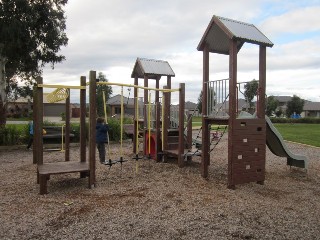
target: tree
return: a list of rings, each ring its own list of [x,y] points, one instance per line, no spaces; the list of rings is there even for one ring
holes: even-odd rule
[[[6,121],[6,104],[8,95],[16,99],[19,94],[30,94],[36,77],[40,75],[45,64],[51,63],[52,69],[55,64],[64,60],[65,56],[58,54],[61,47],[67,45],[68,39],[64,31],[66,29],[65,18],[63,7],[67,4],[67,0],[44,0],[40,1],[20,0],[2,0],[0,4],[0,73],[0,126],[4,125]],[[25,87],[19,87],[17,81],[24,81]]]
[[[202,98],[203,92],[201,89],[201,91],[198,98],[197,107],[199,113],[201,114],[202,112]]]
[[[287,117],[289,117],[293,114],[301,114],[302,110],[303,112],[304,102],[305,104],[304,100],[295,95],[294,95],[291,100],[287,102],[287,106],[286,113]]]
[[[267,116],[271,116],[276,110],[279,104],[279,101],[273,96],[269,96],[267,99],[266,110],[266,114]]]
[[[97,94],[96,98],[97,108],[97,112],[98,116],[103,117],[105,116],[104,112],[103,93],[104,91],[105,95],[105,100],[108,101],[113,91],[112,92],[112,87],[108,85],[103,85],[105,84],[99,85],[98,83],[97,88]],[[108,82],[105,75],[101,72],[99,72],[98,75],[99,82]]]
[[[254,107],[253,106],[253,102],[252,101],[255,96],[257,96],[258,85],[258,81],[254,79],[253,80],[249,82],[244,85],[244,90],[245,88],[244,95],[245,97],[247,102],[248,102],[250,108]]]
[[[276,111],[275,113],[277,117],[281,117],[283,114],[283,109],[281,107],[277,110]]]

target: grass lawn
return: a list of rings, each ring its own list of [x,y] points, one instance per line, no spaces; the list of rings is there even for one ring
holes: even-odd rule
[[[313,124],[293,123],[295,124],[289,123],[279,123],[274,125],[278,130],[284,139],[289,141],[301,143],[318,147],[320,147],[320,124]],[[201,119],[201,117],[195,117],[193,120],[192,127],[195,128],[200,128],[202,124]],[[14,124],[14,126],[14,127],[23,132],[27,127],[27,124]],[[212,129],[216,129],[218,126],[216,125],[212,125]],[[9,121],[7,125],[13,126]],[[221,130],[225,126],[220,126]]]
[[[320,147],[320,124],[308,124],[297,123],[293,124],[274,124],[274,125],[278,130],[281,134],[284,139],[290,141],[306,144],[314,146]]]
[[[320,124],[315,124],[293,123],[295,124],[289,123],[279,123],[274,125],[278,130],[284,139],[285,140],[314,146],[319,147],[320,147]],[[193,119],[192,127],[195,128],[200,128],[202,124],[201,119],[201,117],[197,117]],[[213,125],[211,129],[216,129],[218,126]],[[222,127],[224,126],[219,126]]]

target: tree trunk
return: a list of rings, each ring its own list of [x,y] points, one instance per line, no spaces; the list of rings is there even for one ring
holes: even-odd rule
[[[6,123],[6,96],[7,98],[6,90],[6,86],[5,69],[5,65],[7,61],[7,58],[1,55],[1,50],[0,52],[0,127],[3,127]]]

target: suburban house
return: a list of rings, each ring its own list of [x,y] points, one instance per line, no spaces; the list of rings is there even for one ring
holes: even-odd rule
[[[120,115],[121,113],[121,95],[119,94],[108,99],[107,104],[107,105],[110,109],[110,115],[113,116]],[[124,115],[127,115],[134,116],[135,111],[134,98],[131,98],[123,97],[124,113]],[[144,102],[140,99],[138,102],[139,106],[139,114],[141,117],[143,113],[142,112]]]
[[[320,102],[313,102],[305,100],[305,102],[302,113],[301,112],[301,117],[320,117]],[[278,99],[279,105],[277,109],[277,110],[281,108],[284,114],[287,108],[287,102],[291,101],[292,97],[290,96],[274,96],[277,101]]]
[[[277,111],[281,109],[283,113],[285,113],[287,108],[287,102],[291,101],[292,97],[290,96],[274,96],[274,100],[275,99],[277,100],[279,104],[276,110]]]
[[[120,115],[121,111],[121,95],[119,94],[112,97],[107,101],[107,105],[110,109],[110,115],[113,116]],[[134,98],[131,98],[123,97],[124,109],[124,114],[134,116],[135,109],[134,102]],[[189,101],[188,101],[186,102],[185,103],[185,110],[186,114],[189,113],[193,114],[193,112],[195,117],[199,115],[197,107],[197,104]],[[139,102],[139,114],[142,118],[143,113],[142,111],[144,102],[140,99]],[[174,107],[178,107],[178,105],[173,105]]]
[[[213,111],[218,113],[222,111],[223,112],[229,113],[229,101],[225,101],[224,103],[220,103],[214,106],[214,109],[209,109],[209,111]],[[249,105],[246,101],[246,100],[241,98],[239,99],[238,100],[238,112],[245,111],[249,110]],[[254,109],[256,104],[254,101]]]
[[[33,101],[30,97],[24,98],[21,97],[14,101],[12,101],[8,102],[7,111],[7,117],[27,117],[33,110]],[[43,98],[43,115],[46,117],[60,117],[62,113],[65,113],[65,110],[66,106],[65,101],[61,101],[54,103],[50,103],[47,101],[47,97],[48,93],[44,93]],[[70,109],[71,117],[75,118],[80,116],[80,109],[79,104],[70,104]]]
[[[320,102],[311,102],[307,101],[304,106],[303,108],[303,112],[301,114],[302,117],[315,117],[319,118],[320,116]]]
[[[194,116],[199,116],[199,111],[197,107],[197,104],[189,101],[186,101],[185,104],[185,112],[193,115]]]
[[[30,97],[26,98],[18,98],[17,100],[8,102],[7,105],[7,109],[6,116],[9,117],[16,117],[14,118],[23,117],[27,117],[29,116],[29,112],[31,112],[33,108],[32,101],[30,98]]]

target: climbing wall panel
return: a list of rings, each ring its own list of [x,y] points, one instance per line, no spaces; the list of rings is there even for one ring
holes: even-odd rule
[[[231,156],[229,156],[229,186],[233,187],[237,184],[252,182],[258,182],[263,183],[265,177],[266,139],[266,124],[264,119],[235,119],[233,128],[231,131],[232,137],[231,152]]]

